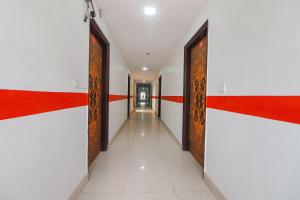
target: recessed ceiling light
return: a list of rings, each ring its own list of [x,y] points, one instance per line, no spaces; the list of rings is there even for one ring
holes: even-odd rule
[[[148,69],[148,67],[143,67],[142,69],[143,71],[147,71]]]
[[[156,8],[152,7],[145,7],[144,10],[144,14],[148,16],[152,16],[156,14]]]
[[[146,83],[145,79],[144,81],[141,82]]]

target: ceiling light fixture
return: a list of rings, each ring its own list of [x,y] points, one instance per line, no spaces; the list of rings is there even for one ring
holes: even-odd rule
[[[148,69],[148,67],[143,67],[142,69],[143,71],[147,71]]]
[[[156,8],[152,7],[145,7],[144,10],[144,14],[148,16],[154,16],[156,13]]]

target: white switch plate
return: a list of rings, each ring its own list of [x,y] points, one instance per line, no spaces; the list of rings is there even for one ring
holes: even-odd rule
[[[224,83],[220,84],[219,88],[219,92],[222,93],[226,93],[226,85],[227,84]]]
[[[87,87],[83,87],[78,78],[75,78],[73,81],[73,87],[76,89],[83,90],[87,90],[88,88]]]
[[[73,87],[76,89],[78,89],[79,81],[77,78],[73,80]]]

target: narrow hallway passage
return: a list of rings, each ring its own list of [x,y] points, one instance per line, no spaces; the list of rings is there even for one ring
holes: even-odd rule
[[[119,132],[108,151],[100,154],[96,159],[92,167],[90,179],[79,200],[213,200],[215,199],[204,182],[202,178],[200,169],[197,163],[190,153],[182,151],[180,146],[158,118],[150,110],[134,113]]]

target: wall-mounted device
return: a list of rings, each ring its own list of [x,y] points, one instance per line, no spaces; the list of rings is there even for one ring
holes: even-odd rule
[[[225,83],[221,83],[219,86],[219,92],[224,94],[225,92],[226,94],[226,88],[227,90],[226,85]]]
[[[87,6],[86,8],[86,12],[84,18],[84,22],[87,22],[88,19],[91,19],[96,17],[96,12],[94,8],[93,1],[91,0],[85,0]]]
[[[73,81],[73,87],[76,89],[83,90],[87,90],[88,88],[87,87],[83,87],[81,86],[78,78],[75,78]]]

